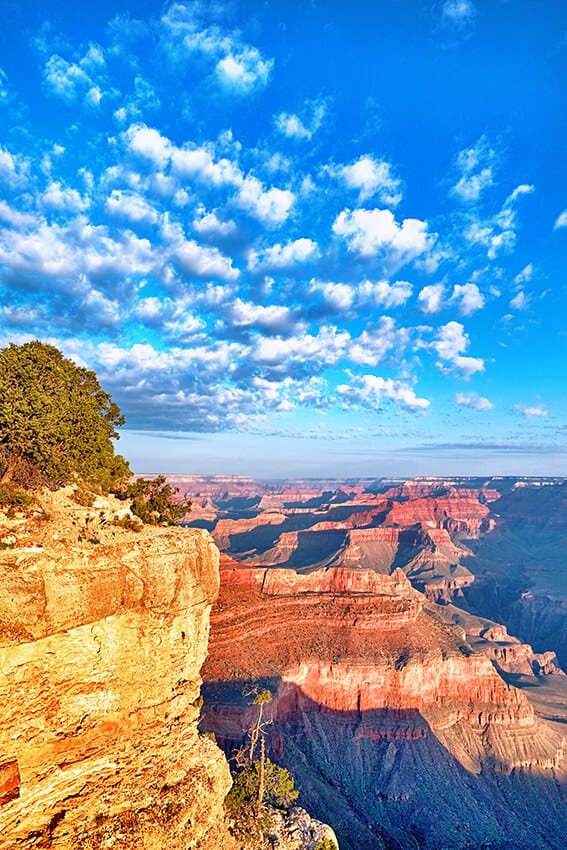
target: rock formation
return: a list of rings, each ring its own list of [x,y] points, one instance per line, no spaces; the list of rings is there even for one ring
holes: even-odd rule
[[[51,848],[81,850],[119,849],[216,850],[235,846],[224,823],[223,799],[231,784],[227,761],[214,743],[196,731],[200,708],[200,669],[207,650],[210,608],[218,589],[218,551],[205,531],[149,528],[137,534],[111,524],[121,505],[103,501],[93,508],[81,508],[63,494],[51,494],[43,505],[50,516],[0,518],[0,848]]]
[[[540,720],[523,691],[511,686],[499,673],[489,654],[474,650],[461,626],[435,615],[435,607],[416,591],[399,568],[388,576],[364,568],[335,567],[303,574],[283,568],[250,568],[223,557],[220,595],[212,614],[210,653],[204,667],[205,727],[214,731],[227,750],[241,743],[253,716],[245,694],[255,682],[273,689],[267,734],[272,752],[296,777],[304,803],[317,816],[326,816],[337,830],[343,849],[362,850],[391,847],[410,848],[469,847],[560,848],[566,823],[563,817],[547,823],[548,806],[562,807],[567,785],[564,725]],[[522,843],[530,830],[530,844]]]

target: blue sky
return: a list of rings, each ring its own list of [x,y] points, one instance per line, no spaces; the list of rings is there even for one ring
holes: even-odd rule
[[[0,1],[0,345],[39,337],[95,371],[127,417],[119,446],[137,471],[244,473],[260,477],[443,474],[567,474],[566,310],[567,206],[567,7],[552,0],[351,1],[287,0],[159,3],[152,0],[104,0],[87,6],[62,0]]]

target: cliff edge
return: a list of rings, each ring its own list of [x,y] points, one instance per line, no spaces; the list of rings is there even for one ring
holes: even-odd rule
[[[92,507],[82,507],[71,500],[70,490],[47,494],[35,514],[0,517],[0,848],[143,848],[147,850],[214,850],[236,846],[227,831],[222,803],[231,783],[227,762],[215,743],[197,733],[200,708],[200,669],[207,651],[210,609],[218,591],[218,551],[207,532],[192,529],[146,528],[136,533],[112,524],[121,506],[112,500],[100,500]]]

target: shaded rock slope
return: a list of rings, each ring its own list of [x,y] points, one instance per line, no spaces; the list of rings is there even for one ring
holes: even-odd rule
[[[302,575],[291,570],[242,567],[224,557],[219,598],[212,613],[210,653],[204,667],[204,723],[228,750],[241,744],[254,712],[245,695],[253,683],[272,688],[267,727],[271,752],[292,771],[301,790],[301,800],[314,815],[331,821],[344,849],[373,850],[380,848],[526,848],[564,848],[567,785],[566,732],[563,722],[542,720],[523,691],[508,683],[487,654],[473,650],[462,627],[436,615],[435,607],[413,588],[400,568],[389,577],[366,569],[328,568]]]

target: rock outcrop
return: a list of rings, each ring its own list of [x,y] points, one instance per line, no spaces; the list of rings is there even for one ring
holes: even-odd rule
[[[187,529],[144,529],[140,534],[113,526],[112,518],[120,506],[109,501],[91,509],[79,507],[62,494],[50,494],[43,507],[51,516],[0,518],[3,549],[0,553],[0,848],[58,848],[62,850],[131,850],[136,847],[152,850],[216,850],[235,846],[224,820],[223,799],[231,784],[227,762],[215,743],[197,732],[200,709],[200,669],[207,651],[210,609],[218,589],[218,552],[207,532]]]

